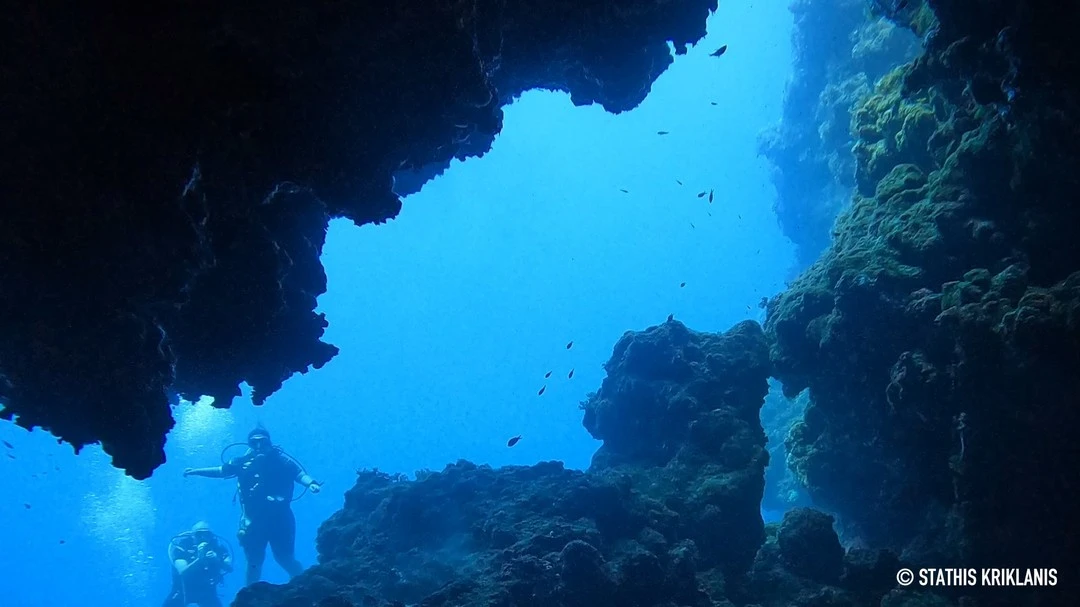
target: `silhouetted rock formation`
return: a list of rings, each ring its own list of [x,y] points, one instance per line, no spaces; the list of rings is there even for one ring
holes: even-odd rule
[[[5,201],[0,217],[0,403],[24,427],[41,426],[77,448],[100,440],[116,465],[142,479],[163,461],[164,436],[173,424],[168,403],[174,394],[214,396],[216,406],[227,407],[246,381],[259,405],[291,375],[324,365],[337,351],[319,340],[328,322],[313,310],[326,281],[318,259],[329,217],[347,217],[357,223],[382,222],[397,215],[401,203],[392,190],[392,174],[431,176],[454,157],[483,154],[501,127],[500,106],[528,88],[567,90],[577,104],[597,103],[616,113],[642,102],[654,79],[671,63],[669,40],[679,53],[703,36],[705,19],[717,1],[606,0],[403,1],[306,4],[274,0],[256,5],[112,2],[62,7],[24,1],[6,11],[3,34],[11,60],[0,73],[0,104],[6,111],[0,144],[7,153],[0,169]]]
[[[1080,146],[1076,125],[1080,52],[1068,41],[1080,21],[1080,9],[1020,0],[979,4],[933,1],[907,3],[895,17],[929,40],[925,55],[890,74],[855,111],[856,194],[851,208],[837,222],[834,245],[769,307],[766,325],[776,372],[790,395],[809,387],[811,404],[789,438],[789,461],[818,503],[838,513],[845,528],[870,545],[905,549],[904,559],[922,566],[977,566],[1053,567],[1070,572],[1080,566],[1079,533],[1070,505],[1080,500],[1080,485],[1070,481],[1080,461],[1072,438],[1080,432],[1080,414],[1073,403],[1080,386],[1080,245],[1074,233],[1080,213],[1073,201],[1080,177]],[[978,605],[1060,604],[1068,589],[966,588],[962,592],[979,598]]]

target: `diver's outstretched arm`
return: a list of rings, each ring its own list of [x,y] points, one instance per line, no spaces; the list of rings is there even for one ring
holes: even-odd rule
[[[183,474],[185,477],[192,476],[200,476],[214,478],[224,478],[227,476],[220,465],[215,467],[197,468],[189,468],[185,469]]]
[[[321,483],[315,480],[309,475],[302,471],[295,477],[295,482],[309,489],[314,493],[318,493],[321,489]]]

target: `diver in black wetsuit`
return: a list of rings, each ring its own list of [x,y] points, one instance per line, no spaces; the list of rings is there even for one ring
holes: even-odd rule
[[[190,531],[182,533],[173,538],[168,549],[168,554],[172,572],[172,588],[162,607],[186,607],[192,603],[200,607],[221,607],[222,603],[217,594],[217,589],[226,574],[232,571],[232,557],[226,543],[213,533],[207,523],[200,521],[194,525]]]
[[[305,487],[313,493],[318,493],[322,485],[304,472],[298,464],[271,443],[269,433],[259,426],[248,434],[248,451],[218,467],[186,469],[183,476],[202,476],[214,478],[236,478],[242,511],[238,538],[246,558],[246,586],[260,580],[265,557],[266,545],[270,545],[275,560],[292,578],[302,572],[303,566],[295,559],[295,518],[291,508],[294,482]]]

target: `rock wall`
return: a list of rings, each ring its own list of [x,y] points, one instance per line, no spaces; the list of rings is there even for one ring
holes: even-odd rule
[[[980,4],[933,0],[904,3],[893,17],[928,40],[926,53],[890,74],[854,112],[856,191],[851,207],[837,222],[832,246],[787,291],[770,303],[766,323],[775,371],[790,394],[809,388],[811,404],[788,440],[790,463],[818,503],[836,512],[867,544],[904,549],[906,558],[923,566],[949,565],[1077,568],[1077,531],[1069,505],[1080,499],[1076,484],[1068,480],[1080,462],[1070,440],[1080,429],[1080,417],[1071,402],[1080,388],[1079,249],[1072,231],[1079,217],[1072,201],[1078,178],[1076,47],[1066,42],[1080,21],[1077,8],[1020,0]],[[971,589],[986,604],[1058,604],[1063,595]]]

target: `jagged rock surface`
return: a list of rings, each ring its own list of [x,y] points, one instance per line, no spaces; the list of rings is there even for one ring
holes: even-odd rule
[[[654,80],[671,62],[669,42],[680,52],[704,35],[704,21],[716,0],[403,1],[306,4],[279,0],[248,6],[219,3],[156,2],[149,5],[120,0],[66,7],[25,1],[7,11],[0,26],[11,58],[0,72],[0,107],[5,108],[0,144],[8,153],[0,166],[4,207],[0,214],[0,413],[27,428],[40,426],[77,448],[99,441],[117,466],[142,479],[161,463],[173,396],[211,395],[217,406],[228,407],[243,381],[251,385],[258,405],[294,373],[321,367],[337,350],[320,340],[328,321],[313,310],[326,281],[318,259],[329,218],[346,217],[358,223],[383,222],[399,213],[400,201],[392,187],[395,172],[413,189],[456,157],[483,154],[501,127],[501,105],[528,88],[567,90],[576,104],[599,103],[611,112],[626,111],[642,101]]]

